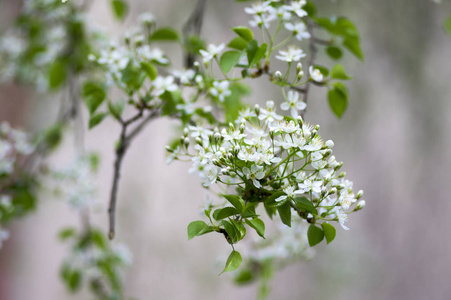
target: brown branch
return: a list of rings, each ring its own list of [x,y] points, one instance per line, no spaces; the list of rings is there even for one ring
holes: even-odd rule
[[[115,214],[117,203],[118,190],[122,164],[127,150],[129,147],[132,141],[145,126],[153,119],[161,114],[161,110],[154,110],[146,117],[142,119],[144,113],[144,106],[141,106],[139,112],[133,117],[126,121],[121,120],[121,132],[120,136],[119,143],[116,149],[116,156],[114,164],[114,168],[113,181],[110,195],[110,199],[108,211],[109,217],[109,233],[108,235],[110,239],[113,239],[115,235]],[[130,125],[136,122],[143,119],[131,132],[127,134],[127,130]]]
[[[315,44],[316,42],[316,38],[313,31],[314,25],[313,21],[311,19],[307,18],[306,20],[307,24],[307,29],[310,34],[310,44],[309,42],[310,58],[308,64],[307,69],[311,69],[310,68],[314,63],[315,57],[316,59],[317,49]],[[306,83],[304,97],[303,101],[307,104],[311,82],[309,81]],[[301,117],[304,118],[305,113],[307,109],[306,107],[301,113]],[[310,73],[309,76],[311,75]]]
[[[190,35],[200,35],[201,29],[202,29],[203,17],[204,16],[206,0],[198,0],[197,4],[194,10],[185,24],[182,30],[184,43],[187,44],[189,40]],[[190,68],[193,66],[195,59],[195,54],[187,52],[184,55],[184,62],[185,68]]]

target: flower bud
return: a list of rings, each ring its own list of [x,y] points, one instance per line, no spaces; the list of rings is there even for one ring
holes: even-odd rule
[[[301,125],[301,128],[303,124],[303,120],[302,116],[299,115],[297,118],[297,120],[300,127]]]
[[[362,191],[364,190],[359,190],[356,196],[357,201],[358,200],[362,197],[364,192]]]
[[[297,79],[298,81],[301,80],[304,75],[304,73],[305,72],[301,71],[297,73]]]
[[[203,146],[203,142],[201,138],[197,137],[195,140],[198,145]]]
[[[193,66],[196,72],[198,72],[200,68],[200,63],[197,61],[196,60],[193,64]]]
[[[299,62],[296,67],[296,69],[297,73],[301,72],[302,68],[302,64]]]
[[[282,76],[283,76],[281,72],[280,71],[276,71],[274,74],[275,78],[277,81],[281,81],[282,80]]]
[[[337,193],[337,188],[333,187],[332,189],[331,187],[329,194],[333,194]]]
[[[186,147],[188,147],[190,143],[189,137],[188,139],[187,136],[184,140],[184,143]]]
[[[341,178],[345,177],[346,176],[346,172],[341,172],[338,177]],[[342,163],[341,164],[342,166]]]
[[[320,129],[320,125],[315,125],[314,129],[317,131]]]
[[[254,110],[257,116],[259,115],[260,109],[260,107],[257,103],[254,108]]]
[[[268,110],[272,110],[273,109],[275,105],[274,101],[270,100],[266,102],[266,107]]]
[[[333,148],[334,146],[334,142],[331,140],[327,140],[325,144],[327,148]]]
[[[214,138],[217,140],[221,139],[222,136],[221,135],[219,132],[215,132],[214,134]]]
[[[355,211],[363,209],[366,205],[366,204],[365,200],[362,200],[358,202],[354,210]]]

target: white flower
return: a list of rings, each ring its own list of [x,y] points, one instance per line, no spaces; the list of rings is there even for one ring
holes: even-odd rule
[[[287,21],[291,19],[291,14],[285,5],[283,5],[277,8],[271,7],[270,6],[269,12],[270,16],[274,19],[278,19],[282,21]]]
[[[158,96],[162,95],[165,91],[169,91],[169,92],[177,90],[177,86],[174,82],[174,78],[173,76],[161,77],[163,76],[158,76],[153,83],[155,89],[154,92],[155,95]]]
[[[219,99],[220,102],[224,102],[225,98],[231,95],[231,91],[227,88],[229,88],[229,82],[225,80],[220,82],[216,81],[213,82],[213,86],[214,87],[210,88],[210,94],[215,97]]]
[[[319,71],[321,70],[317,69],[312,66],[309,67],[309,72],[312,79],[317,82],[322,82],[324,79],[323,74]]]
[[[305,182],[299,184],[299,188],[305,192],[306,193],[310,191],[312,191],[316,193],[320,193],[321,191],[322,181],[312,181],[308,179],[307,179],[303,181]]]
[[[293,197],[298,194],[302,194],[305,193],[301,190],[295,190],[295,187],[293,186],[287,186],[287,187],[283,189],[283,193],[284,192],[287,194],[281,196],[274,200],[277,202],[283,201],[284,200],[288,198],[289,199],[295,198]]]
[[[207,51],[203,50],[199,50],[199,53],[202,55],[204,64],[205,63],[208,63],[215,57],[225,48],[225,44],[221,43],[223,44],[221,44],[217,46],[213,44],[209,44],[207,48]]]
[[[229,133],[224,130],[226,129],[223,129],[222,133],[221,133],[224,138],[225,141],[236,140],[240,140],[247,136],[246,135],[246,134],[241,133],[240,130],[234,130],[230,132]]]
[[[155,18],[154,15],[148,12],[147,12],[138,16],[138,21],[141,23],[146,24],[150,24],[155,22]]]
[[[190,84],[190,81],[193,80],[193,79],[195,75],[195,71],[190,69],[188,70],[181,70],[183,71],[175,70],[173,71],[173,75],[177,78],[179,78],[180,82],[181,83],[186,85]]]
[[[262,187],[259,181],[257,180],[261,180],[265,175],[264,171],[262,171],[263,167],[252,165],[250,169],[246,167],[243,168],[243,173],[246,177],[247,179],[252,180],[253,184],[256,188],[260,188]]]
[[[344,210],[338,207],[335,207],[333,210],[333,211],[338,219],[338,220],[340,224],[344,230],[349,230],[349,228],[343,224],[349,220],[349,219],[348,215],[343,211]]]
[[[268,2],[265,2],[261,3],[254,3],[251,8],[248,7],[244,8],[244,11],[248,14],[262,15],[264,13],[269,11],[270,7]]]
[[[276,55],[275,57],[280,60],[288,62],[290,62],[301,61],[299,60],[307,55],[303,52],[303,50],[294,46],[289,46],[287,50],[281,50],[279,51],[280,55]]]
[[[297,14],[298,17],[304,17],[308,15],[306,11],[301,8],[306,4],[306,2],[305,0],[301,0],[299,1],[292,1],[290,5],[286,8],[291,11],[292,11]]]
[[[137,48],[137,52],[138,58],[142,61],[150,60],[162,64],[168,64],[169,60],[165,57],[164,58],[164,54],[159,48],[155,48],[151,49],[149,45],[144,45],[144,46]]]
[[[292,31],[293,33],[300,42],[302,39],[306,39],[310,38],[310,33],[308,32],[306,27],[304,23],[300,22],[301,23],[294,23],[296,24],[289,23],[285,24],[285,28],[289,31]]]
[[[267,16],[263,15],[254,15],[254,20],[250,20],[249,23],[251,27],[262,27],[269,28],[270,26],[270,22],[274,20],[274,17],[270,15]]]
[[[290,108],[291,115],[293,118],[297,118],[299,114],[298,115],[298,110],[304,110],[306,107],[306,103],[305,103],[301,100],[300,102],[299,99],[299,95],[297,92],[289,91],[287,95],[287,101],[281,104],[281,106],[280,106],[282,110],[289,110]]]

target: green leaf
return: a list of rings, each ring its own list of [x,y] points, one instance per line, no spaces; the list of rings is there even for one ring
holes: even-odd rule
[[[179,40],[179,35],[177,31],[170,27],[165,27],[157,30],[151,35],[151,40],[156,41],[175,41]]]
[[[254,38],[253,32],[248,28],[244,26],[233,27],[232,29],[236,34],[248,42],[252,41]]]
[[[321,65],[316,65],[312,66],[316,69],[318,69],[323,76],[325,77],[329,76],[329,69]]]
[[[231,40],[227,46],[230,48],[236,49],[237,50],[241,50],[239,51],[246,49],[248,45],[248,42],[244,39],[240,37],[235,37],[235,38]]]
[[[226,74],[239,62],[241,55],[241,53],[237,51],[226,51],[221,57],[219,63],[220,67],[224,74]]]
[[[291,210],[290,201],[286,201],[283,205],[277,207],[278,213],[279,211],[279,215],[283,224],[288,225],[286,226],[291,227]]]
[[[99,114],[94,114],[90,117],[89,122],[89,129],[91,129],[98,125],[99,124],[106,118],[108,114],[106,113],[97,113]]]
[[[163,116],[170,115],[171,115],[177,112],[176,106],[182,101],[181,93],[178,89],[174,91],[165,91],[160,97],[164,102],[162,113]]]
[[[96,111],[98,107],[102,104],[106,97],[106,93],[104,89],[100,84],[91,81],[87,81],[83,86],[83,88],[82,95],[85,100],[86,105],[91,116]]]
[[[285,202],[276,202],[275,199],[279,198],[281,196],[286,195],[286,193],[282,191],[276,191],[278,192],[274,192],[269,198],[265,200],[265,205],[269,206],[276,207],[284,203]]]
[[[151,80],[155,80],[158,74],[158,72],[156,68],[155,68],[153,64],[146,62],[141,62],[141,67],[142,69],[147,75]]]
[[[363,62],[364,58],[360,45],[360,42],[358,37],[346,37],[343,42],[343,46],[346,48],[353,54],[361,60],[362,60]]]
[[[346,86],[343,83],[339,82],[335,82],[332,87],[328,92],[328,99],[329,105],[333,113],[339,118],[341,118],[346,109],[348,105],[348,94]]]
[[[337,64],[332,68],[331,73],[331,78],[333,79],[348,80],[353,78],[349,76],[348,76],[344,68],[341,64]]]
[[[225,272],[233,271],[237,269],[238,269],[242,262],[242,258],[239,252],[233,250],[229,256],[228,258],[224,269],[219,275],[223,274]]]
[[[228,217],[239,214],[240,213],[236,208],[232,207],[223,207],[225,208],[216,209],[213,213],[213,218],[216,220],[221,220]]]
[[[323,230],[316,226],[312,224],[313,225],[310,225],[307,232],[308,240],[310,247],[312,247],[316,245],[322,241],[324,237],[324,233]]]
[[[451,16],[449,16],[445,21],[443,27],[444,25],[444,29],[450,36],[451,34]]]
[[[242,200],[239,196],[233,195],[228,195],[222,194],[222,196],[236,208],[240,213],[242,212],[244,207],[244,203],[245,203],[243,199]]]
[[[245,222],[252,228],[263,238],[266,238],[264,237],[265,231],[265,226],[264,222],[260,219],[258,218],[254,218],[256,219],[246,219]]]
[[[311,1],[307,1],[307,2],[303,7],[302,9],[307,12],[307,13],[310,18],[313,18],[316,14],[316,7]]]
[[[244,225],[240,222],[238,222],[234,219],[230,219],[230,223],[234,226],[236,231],[238,235],[237,237],[237,241],[243,239],[246,234],[246,229]]]
[[[49,87],[52,89],[56,89],[62,85],[65,81],[67,76],[66,68],[66,64],[61,60],[57,60],[50,66],[48,76]]]
[[[115,16],[118,20],[124,20],[128,12],[129,8],[127,2],[126,2],[123,0],[111,0],[112,9]]]
[[[66,228],[64,229],[58,233],[58,238],[63,241],[68,239],[76,235],[76,229],[74,228]]]
[[[108,101],[108,109],[111,114],[115,119],[120,120],[125,107],[125,102],[124,100],[120,100],[113,104],[112,102]]]
[[[81,272],[77,271],[72,271],[74,272],[71,272],[68,278],[67,284],[70,291],[73,292],[74,292],[80,289],[82,281],[82,276]]]
[[[134,66],[133,62],[131,60],[123,71],[122,70],[121,77],[121,81],[126,84],[127,88],[131,91],[134,91],[139,90],[143,83],[145,79],[145,74],[141,69]]]
[[[315,210],[315,208],[310,200],[309,200],[305,197],[295,197],[294,200],[295,204],[299,209],[304,211],[311,212]]]
[[[189,224],[187,229],[188,235],[188,240],[192,239],[193,237],[198,236],[214,231],[213,227],[212,227],[208,225],[203,221],[194,221]]]
[[[237,82],[231,84],[229,88],[231,92],[230,96],[225,98],[225,101],[223,102],[225,113],[226,118],[226,122],[231,122],[235,121],[239,114],[240,109],[244,107],[244,106],[241,100],[243,97],[250,94],[250,89],[247,85]]]
[[[322,223],[321,225],[324,232],[324,233],[327,243],[328,244],[333,241],[336,235],[336,230],[334,226],[328,223]]]
[[[199,53],[199,50],[204,49],[206,48],[206,44],[204,40],[199,37],[200,36],[193,34],[195,35],[190,35],[186,41],[185,42],[185,47],[188,53],[194,54],[195,55]]]
[[[249,68],[250,67],[257,63],[264,57],[266,53],[267,45],[266,43],[263,43],[259,48],[258,43],[256,40],[252,40],[252,41],[248,43],[247,50],[247,56],[249,64]]]
[[[225,220],[222,220],[220,224],[224,227],[224,229],[228,235],[230,239],[230,240],[227,241],[231,244],[236,243],[241,235],[238,231],[233,224]]]
[[[342,50],[338,47],[334,46],[328,46],[326,49],[326,53],[333,59],[337,60],[341,58],[343,54]]]

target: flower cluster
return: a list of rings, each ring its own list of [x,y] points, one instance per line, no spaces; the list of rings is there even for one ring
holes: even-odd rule
[[[71,250],[65,259],[62,266],[61,273],[61,277],[71,291],[77,291],[85,284],[89,286],[94,294],[103,299],[122,299],[123,271],[124,267],[129,266],[132,262],[132,256],[128,248],[123,244],[118,244],[110,245],[101,231],[92,228],[84,232],[79,232],[72,228],[68,228],[60,232],[60,238],[63,240],[70,240]]]
[[[66,199],[66,200],[71,207],[78,210],[82,210],[93,205],[95,203],[97,191],[97,187],[95,179],[95,173],[97,168],[98,160],[97,156],[93,154],[89,155],[84,155],[77,158],[73,164],[66,169],[60,170],[54,170],[51,183],[56,185],[56,189],[61,196]]]
[[[296,211],[300,217],[311,223],[337,221],[345,230],[349,213],[364,206],[363,200],[358,206],[354,206],[361,197],[363,192],[354,193],[352,182],[346,179],[344,172],[339,172],[342,165],[332,154],[333,141],[324,142],[318,134],[319,127],[308,124],[299,117],[295,119],[278,115],[273,102],[269,100],[265,108],[256,107],[252,110],[242,111],[236,124],[230,124],[228,128],[208,128],[189,126],[185,134],[195,138],[194,154],[183,153],[191,157],[193,164],[192,171],[199,173],[205,187],[215,183],[237,187],[238,195],[246,202],[262,203],[268,208],[280,207],[286,205]],[[184,149],[188,149],[186,140]]]
[[[70,4],[62,5],[60,0],[27,0],[25,2],[16,27],[9,30],[1,37],[0,42],[0,82],[6,82],[16,79],[25,82],[35,84],[39,90],[47,90],[56,87],[67,75],[68,70],[72,68],[74,73],[80,71],[85,63],[88,47],[85,39],[93,37],[84,30],[84,18],[79,8],[75,5]]]

